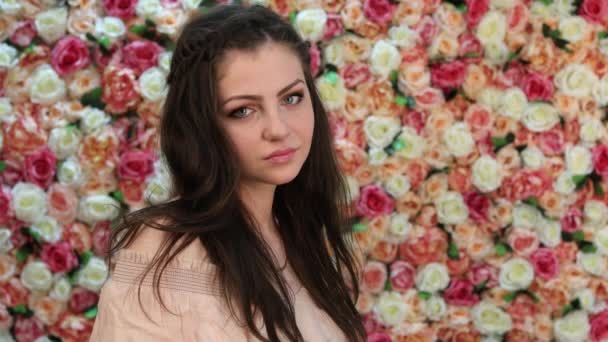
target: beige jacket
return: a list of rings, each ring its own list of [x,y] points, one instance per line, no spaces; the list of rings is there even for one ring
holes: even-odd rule
[[[92,342],[110,341],[115,342],[130,341],[145,342],[164,341],[178,342],[187,341],[224,342],[259,341],[244,328],[237,325],[237,321],[230,316],[229,309],[222,303],[218,288],[211,275],[215,266],[208,262],[204,249],[197,240],[181,252],[164,272],[160,285],[160,290],[164,303],[172,312],[181,314],[181,317],[172,314],[163,309],[155,297],[151,286],[154,271],[148,273],[141,288],[141,302],[146,312],[154,321],[149,321],[138,303],[138,276],[152,258],[158,247],[164,232],[153,229],[145,229],[127,249],[120,250],[113,259],[109,278],[101,290],[98,305],[98,312],[90,340]],[[295,275],[288,268],[284,271],[291,288],[295,290],[294,304],[297,323],[306,341],[315,342],[331,341],[336,342],[346,341],[345,336],[324,311],[315,305],[306,289],[300,285]],[[263,322],[258,318],[258,326],[262,328]]]

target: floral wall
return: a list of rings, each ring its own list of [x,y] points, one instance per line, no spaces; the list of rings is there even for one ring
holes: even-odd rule
[[[329,111],[336,149],[351,190],[353,230],[365,264],[357,306],[371,341],[608,341],[608,136],[606,130],[608,99],[608,0],[350,0],[316,1],[256,0],[286,18],[311,45],[312,66],[321,97]],[[159,110],[166,91],[165,80],[178,32],[187,19],[215,4],[207,0],[0,0],[0,341],[87,341],[94,323],[99,291],[109,274],[103,255],[114,220],[122,213],[169,199],[169,176],[158,155]]]

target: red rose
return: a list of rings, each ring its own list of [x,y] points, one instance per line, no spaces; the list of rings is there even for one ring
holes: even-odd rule
[[[604,309],[604,310],[598,313],[594,314],[590,316],[590,323],[591,327],[590,336],[593,341],[602,341],[608,338],[608,309]]]
[[[379,24],[383,24],[390,21],[392,18],[395,7],[389,0],[365,0],[363,5],[364,15],[371,21]]]
[[[58,75],[65,76],[74,72],[75,71],[85,67],[90,63],[90,57],[88,47],[84,41],[72,35],[67,35],[58,41],[53,48],[51,56],[51,64]]]
[[[129,43],[123,47],[122,54],[123,61],[129,68],[133,69],[138,76],[144,71],[149,68],[157,65],[159,56],[164,50],[158,43],[146,40],[137,40]]]
[[[34,316],[27,318],[24,316],[19,315],[16,319],[13,333],[16,340],[20,342],[33,342],[38,338],[45,335],[45,330],[44,325],[39,319]]]
[[[551,279],[557,276],[559,272],[559,260],[556,254],[551,248],[539,248],[530,255],[530,261],[535,269],[535,274],[544,279]]]
[[[381,293],[384,289],[387,278],[387,273],[385,264],[378,261],[372,261],[368,261],[363,270],[361,280],[361,287],[362,291],[373,293]]]
[[[37,32],[32,20],[28,20],[26,21],[22,21],[16,24],[12,33],[9,39],[13,44],[23,47],[26,47],[31,44],[33,38],[37,36]]]
[[[579,8],[578,13],[588,21],[595,23],[601,24],[605,23],[608,17],[608,3],[604,0],[584,0]]]
[[[315,43],[311,43],[309,50],[310,58],[310,67],[312,75],[312,76],[316,76],[318,74],[320,67],[321,59],[321,55],[320,51]]]
[[[90,290],[80,287],[76,287],[71,293],[69,303],[69,307],[73,312],[78,313],[82,312],[86,309],[93,306],[97,303],[98,299],[98,294]]]
[[[49,267],[52,272],[67,272],[78,266],[79,261],[77,257],[74,253],[70,244],[65,241],[44,245],[41,254],[41,258]]]
[[[488,0],[464,0],[467,8],[465,17],[467,24],[467,26],[471,29],[477,26],[481,19],[488,10],[490,1]]]
[[[592,156],[594,168],[595,172],[600,175],[604,178],[608,178],[608,145],[604,144],[600,144],[593,148],[592,152]]]
[[[469,210],[469,216],[474,220],[478,222],[483,222],[487,221],[488,217],[488,212],[491,202],[489,198],[477,192],[472,191],[464,194],[464,200]]]
[[[498,274],[497,269],[490,265],[485,263],[477,264],[471,267],[468,272],[466,278],[475,286],[479,285],[483,282],[485,282],[485,287],[490,288],[494,287],[498,285]]]
[[[354,88],[358,85],[367,81],[371,77],[371,73],[369,69],[369,65],[365,63],[358,63],[354,64],[346,64],[340,71],[344,80],[344,83],[347,88]]]
[[[431,82],[433,86],[444,89],[448,89],[455,88],[461,85],[464,81],[465,74],[466,68],[466,63],[460,60],[456,60],[451,62],[445,63],[438,63],[431,65],[430,69],[431,75]]]
[[[583,215],[580,209],[575,207],[571,207],[567,212],[560,220],[561,227],[563,231],[567,232],[572,233],[580,229],[583,219]]]
[[[138,0],[103,0],[102,3],[105,10],[108,15],[121,18],[122,19],[128,19],[132,18],[135,14],[135,10]]]
[[[565,143],[564,134],[557,124],[555,127],[547,131],[541,132],[536,135],[537,144],[539,149],[547,156],[554,156],[562,154],[565,150]]]
[[[343,26],[340,15],[333,15],[329,14],[325,26],[323,40],[327,41],[333,38],[342,34],[343,32]]]
[[[443,293],[446,303],[451,305],[472,306],[479,302],[479,295],[473,292],[474,286],[472,283],[465,279],[453,278],[448,286]]]
[[[110,65],[104,70],[102,81],[102,100],[106,105],[104,110],[110,113],[117,114],[122,114],[126,112],[137,104],[140,98],[138,86],[134,71],[128,68],[120,68]]]
[[[416,273],[416,268],[409,263],[401,260],[397,260],[390,265],[390,280],[393,290],[398,291],[404,292],[414,286],[414,282]]]
[[[154,162],[155,160],[153,151],[146,150],[142,151],[138,150],[129,150],[121,155],[117,170],[119,178],[125,180],[132,180],[138,182],[142,182],[154,172]]]
[[[56,158],[53,152],[46,146],[26,155],[24,159],[24,164],[25,178],[27,181],[37,185],[44,189],[48,188],[54,177],[56,170]]]
[[[532,72],[524,76],[521,86],[529,101],[542,100],[549,101],[552,97],[554,92],[554,88],[553,81],[548,77],[536,72]]]
[[[375,184],[370,184],[363,187],[360,192],[360,195],[357,201],[356,206],[357,212],[362,215],[372,218],[382,214],[387,214],[393,211],[394,207],[394,200],[389,195],[384,192],[383,188]]]

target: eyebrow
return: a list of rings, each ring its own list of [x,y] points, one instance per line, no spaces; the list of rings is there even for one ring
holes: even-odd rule
[[[237,95],[229,98],[224,101],[223,100],[222,106],[226,104],[228,102],[232,100],[239,99],[247,99],[256,100],[261,99],[261,96],[255,95]],[[277,94],[277,96],[281,96],[283,94],[288,91],[297,84],[299,83],[303,83],[305,82],[301,79],[299,78],[294,81],[285,87],[280,90]]]

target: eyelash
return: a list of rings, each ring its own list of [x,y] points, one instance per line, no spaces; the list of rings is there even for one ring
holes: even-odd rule
[[[299,101],[291,105],[293,105],[294,106],[299,104],[303,101],[304,97],[304,93],[300,91],[289,94],[286,98],[288,98],[293,96],[297,96],[300,97]],[[238,119],[240,118],[244,118],[244,117],[235,115],[235,113],[242,109],[246,108],[248,107],[241,107],[229,113],[229,117]]]

